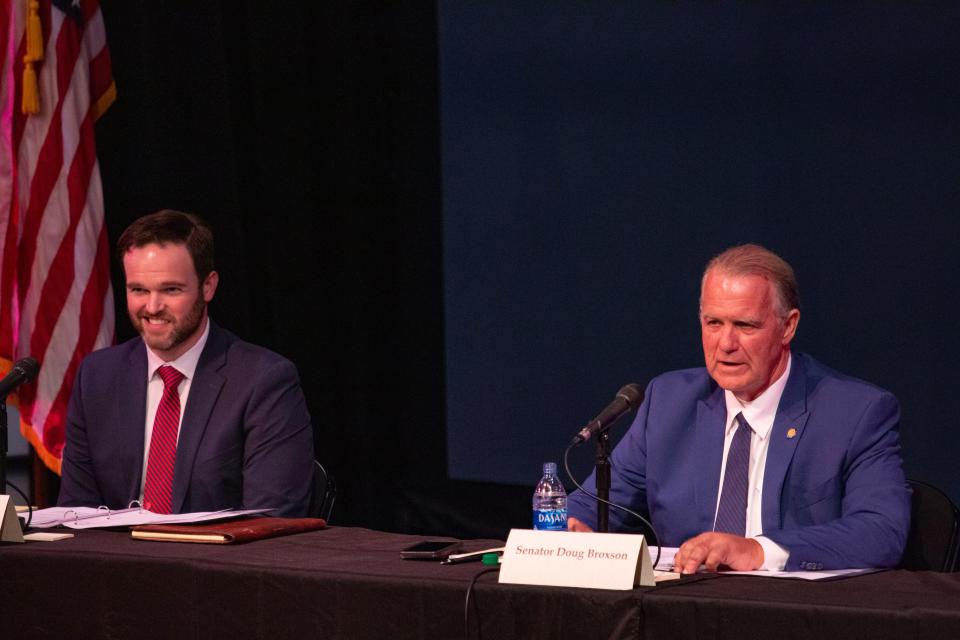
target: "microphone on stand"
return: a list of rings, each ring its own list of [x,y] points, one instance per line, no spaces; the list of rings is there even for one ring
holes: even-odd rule
[[[569,446],[576,446],[590,439],[593,435],[604,431],[623,415],[639,406],[643,399],[643,390],[638,384],[630,383],[620,389],[613,401],[575,435]]]
[[[17,387],[22,384],[30,381],[38,374],[40,364],[33,358],[29,357],[25,357],[17,361],[6,376],[0,382],[0,399],[4,398]]]
[[[0,495],[6,495],[6,460],[8,448],[8,431],[6,405],[6,398],[8,394],[22,384],[31,381],[37,376],[40,366],[36,360],[30,357],[26,357],[17,361],[6,376],[0,382]],[[0,513],[0,519],[4,514]]]

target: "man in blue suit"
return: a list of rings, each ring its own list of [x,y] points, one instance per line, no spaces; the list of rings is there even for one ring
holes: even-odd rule
[[[312,427],[295,366],[281,356],[243,341],[211,322],[206,309],[218,286],[212,232],[202,220],[189,214],[166,210],[137,219],[120,237],[117,248],[124,265],[128,314],[140,336],[120,345],[91,353],[83,362],[76,377],[68,412],[59,504],[63,506],[101,506],[124,508],[136,500],[151,511],[176,513],[237,508],[267,508],[272,515],[305,516],[310,498],[313,468]]]
[[[700,322],[706,367],[666,373],[652,380],[632,426],[611,455],[612,479],[610,499],[650,518],[664,546],[679,546],[675,567],[688,574],[702,566],[738,570],[807,570],[894,566],[900,561],[909,528],[910,495],[902,469],[898,431],[899,407],[893,395],[865,382],[839,374],[810,357],[790,350],[800,317],[798,288],[792,268],[780,257],[755,244],[727,249],[707,265],[701,287]],[[595,525],[595,502],[579,490],[569,497],[569,530],[588,531]],[[611,531],[637,525],[617,509],[610,512]],[[596,488],[593,474],[584,485],[590,492]]]

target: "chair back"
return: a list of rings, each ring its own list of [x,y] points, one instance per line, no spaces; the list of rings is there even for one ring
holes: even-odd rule
[[[912,490],[911,513],[911,526],[901,566],[905,569],[950,572],[957,570],[960,541],[960,512],[947,495],[935,487],[920,481],[910,480],[909,484]]]
[[[321,518],[329,522],[336,496],[336,484],[331,473],[330,475],[320,462],[315,460],[314,465],[313,486],[309,512],[309,516]]]

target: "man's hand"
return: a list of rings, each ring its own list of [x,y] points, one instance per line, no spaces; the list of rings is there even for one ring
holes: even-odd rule
[[[728,569],[738,571],[746,571],[759,569],[763,565],[764,555],[762,547],[756,540],[725,533],[707,532],[689,539],[680,546],[675,558],[675,570],[684,574],[693,574],[704,564],[708,571],[715,572],[722,566]]]
[[[568,531],[581,532],[591,532],[594,530],[581,521],[574,517],[568,517],[568,521],[567,526]]]

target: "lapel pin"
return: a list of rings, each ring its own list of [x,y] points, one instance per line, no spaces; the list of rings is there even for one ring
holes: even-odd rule
[[[786,435],[788,439],[792,439],[793,438],[797,435],[797,430],[792,427],[787,430]]]

